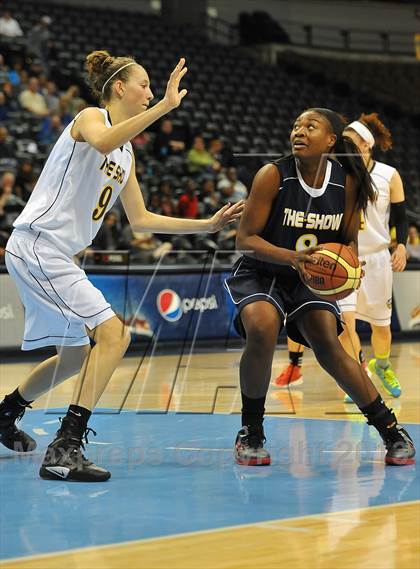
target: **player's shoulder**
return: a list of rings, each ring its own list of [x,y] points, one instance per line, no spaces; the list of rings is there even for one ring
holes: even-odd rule
[[[270,163],[261,167],[255,175],[254,179],[252,183],[252,195],[259,194],[257,195],[268,197],[275,194],[278,190],[280,186],[281,178],[278,170],[274,164]]]
[[[386,164],[382,162],[375,161],[374,167],[372,171],[371,172],[371,176],[375,177],[376,176],[383,178],[387,181],[390,182],[392,178],[396,171],[396,168],[390,165]]]
[[[83,116],[83,120],[99,120],[105,124],[107,117],[106,110],[98,107],[87,107],[81,111],[76,115],[74,121],[80,120]]]
[[[291,177],[296,177],[296,164],[294,156],[291,153],[279,159],[274,161],[270,164],[276,168],[282,180]]]

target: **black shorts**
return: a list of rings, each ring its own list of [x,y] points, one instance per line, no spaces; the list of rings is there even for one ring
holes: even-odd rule
[[[238,315],[235,320],[235,328],[241,336],[245,337],[245,331],[240,318],[240,312],[246,305],[263,300],[267,301],[277,309],[281,317],[282,322],[286,324],[287,334],[293,341],[310,347],[307,341],[300,332],[296,324],[297,319],[304,313],[311,310],[326,310],[331,312],[336,316],[337,324],[337,336],[344,330],[341,323],[341,313],[336,301],[322,300],[309,290],[300,279],[297,273],[289,275],[274,275],[255,266],[254,262],[243,256],[235,264],[232,270],[231,276],[224,280],[224,285],[238,310]]]

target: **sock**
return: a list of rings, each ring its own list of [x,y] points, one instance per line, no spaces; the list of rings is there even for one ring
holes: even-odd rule
[[[297,366],[302,366],[303,352],[304,351],[295,352],[289,351],[289,360],[290,364]]]
[[[72,422],[76,420],[81,428],[83,428],[83,432],[86,428],[89,420],[92,413],[90,410],[83,407],[77,405],[71,404],[68,409],[67,413],[67,417],[71,418]]]
[[[20,411],[24,407],[29,405],[34,401],[26,401],[20,394],[17,387],[13,392],[5,397],[4,402],[5,406],[13,410]]]
[[[385,369],[390,366],[389,353],[385,355],[375,355],[377,365],[383,369]]]
[[[369,424],[376,428],[383,439],[389,439],[393,434],[397,435],[398,431],[394,428],[398,425],[397,420],[394,414],[385,404],[380,395],[371,403],[367,406],[360,409],[367,419]]]
[[[265,402],[266,398],[265,396],[260,398],[255,399],[249,398],[242,392],[242,426],[261,426],[263,422],[263,418],[265,410]]]

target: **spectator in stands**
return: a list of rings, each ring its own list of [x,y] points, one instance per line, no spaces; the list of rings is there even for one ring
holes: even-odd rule
[[[43,90],[43,94],[49,111],[52,112],[57,112],[59,107],[59,97],[57,91],[57,87],[54,81],[48,80],[45,87]]]
[[[14,143],[10,140],[9,135],[8,129],[4,126],[0,124],[0,162],[6,159],[15,159],[15,153],[16,151]]]
[[[16,195],[22,199],[23,201],[27,202],[31,194],[36,182],[37,178],[34,168],[33,163],[29,160],[25,159],[19,163],[19,167],[18,172],[16,178],[16,184],[15,191]]]
[[[64,129],[64,125],[62,123],[60,115],[57,113],[53,113],[52,115],[45,118],[42,125],[42,128],[38,135],[39,141],[43,144],[48,147],[54,144],[58,139]]]
[[[230,150],[226,148],[223,141],[219,138],[215,138],[210,141],[209,146],[209,152],[215,161],[219,163],[222,168],[228,168],[234,166],[234,161],[233,156]]]
[[[130,250],[130,262],[138,262],[146,264],[154,263],[158,259],[164,254],[172,250],[172,244],[168,241],[163,242],[158,239],[151,232],[138,232],[134,233],[129,223],[124,229],[122,233],[121,246],[122,248]]]
[[[29,81],[30,78],[28,73],[26,69],[21,69],[19,73],[19,83],[17,86],[16,92],[18,93],[22,93],[24,91],[28,89]]]
[[[202,188],[201,195],[202,193],[203,212],[204,216],[212,215],[219,209],[220,205],[220,196],[216,190],[214,178],[208,177],[204,178]]]
[[[174,131],[173,124],[170,119],[164,118],[161,122],[153,144],[153,152],[155,157],[160,160],[164,160],[171,155],[181,155],[185,149],[185,142],[177,139],[176,133]]]
[[[59,111],[58,111],[61,117],[62,123],[66,126],[72,121],[74,117],[71,115],[69,103],[70,102],[69,98],[65,95],[61,95],[59,98]]]
[[[13,18],[10,11],[4,11],[2,16],[0,19],[0,36],[10,39],[24,36],[23,35],[23,32],[17,20]]]
[[[8,103],[4,92],[0,90],[0,123],[2,122],[6,122],[9,118],[10,108]]]
[[[29,51],[35,55],[40,61],[44,70],[48,76],[49,68],[49,56],[52,45],[51,33],[49,28],[52,22],[51,18],[45,14],[39,22],[28,33],[28,45]]]
[[[112,210],[105,215],[103,223],[92,243],[91,248],[95,250],[117,250],[119,247],[120,236],[119,223],[119,216]]]
[[[196,192],[197,185],[195,181],[191,179],[187,179],[185,183],[185,192],[180,196],[178,204],[178,213],[180,217],[185,218],[195,219],[198,217],[199,209],[199,201]]]
[[[407,252],[407,257],[409,262],[420,262],[420,239],[419,232],[418,228],[416,224],[410,224],[408,234],[408,240],[406,248]]]
[[[176,216],[176,210],[173,193],[173,189],[169,181],[165,180],[159,185],[160,203],[160,208],[163,215],[171,216]]]
[[[23,210],[25,206],[25,202],[14,193],[15,187],[15,174],[10,171],[5,171],[1,177],[0,186],[0,229],[10,231],[12,230],[12,226],[14,221]]]
[[[158,191],[157,192],[156,190],[151,192],[149,198],[148,209],[152,212],[160,215],[162,214],[161,205],[161,197]]]
[[[175,217],[176,215],[176,208],[175,204],[173,200],[167,196],[162,196],[160,201],[161,211],[162,215],[165,215],[171,217]]]
[[[232,167],[227,169],[225,176],[218,184],[218,189],[221,193],[222,197],[222,202],[224,203],[228,202],[235,203],[243,199],[247,199],[248,193],[246,186],[241,182],[237,178],[236,168]]]
[[[11,69],[8,69],[7,76],[7,80],[9,81],[16,87],[20,85],[20,72],[21,72],[23,68],[23,64],[21,59],[19,58],[20,59],[14,61]]]
[[[66,102],[67,106],[67,111],[73,119],[81,110],[87,106],[86,101],[80,97],[80,88],[76,85],[71,85],[66,92],[62,95],[62,100]]]
[[[14,110],[18,107],[17,98],[15,92],[14,87],[10,81],[6,81],[2,86],[2,90],[6,98],[6,105],[7,105],[9,109]]]
[[[22,107],[38,117],[46,117],[49,113],[48,108],[44,97],[39,91],[39,80],[35,77],[30,77],[28,84],[28,89],[22,92],[19,97],[19,101]]]
[[[206,149],[204,140],[202,136],[196,136],[194,139],[193,146],[188,153],[187,160],[189,170],[192,174],[197,173],[201,173],[207,171],[211,171],[215,172],[220,169],[220,165],[210,154]]]
[[[10,235],[9,234],[8,232],[4,231],[0,231],[0,265],[4,265],[5,263],[5,250],[6,244]]]
[[[9,80],[9,68],[5,65],[3,56],[0,52],[0,84],[2,84],[6,81]]]

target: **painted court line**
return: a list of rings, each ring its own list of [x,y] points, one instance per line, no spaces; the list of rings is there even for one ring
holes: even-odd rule
[[[253,527],[264,527],[269,521],[263,522],[240,524],[224,527],[168,535],[150,538],[112,543],[99,546],[92,546],[72,549],[60,550],[46,554],[42,554],[31,556],[24,556],[12,558],[0,561],[0,566],[7,564],[13,564],[23,561],[52,558],[59,555],[81,553],[90,551],[94,551],[99,554],[100,551],[118,547],[131,546],[137,544],[149,543],[159,541],[166,541],[172,539],[210,534],[238,529]],[[391,504],[378,505],[360,509],[356,508],[334,512],[321,513],[305,516],[297,516],[272,521],[280,524],[284,522],[308,520],[310,521],[319,518],[326,518],[330,517],[334,518],[334,514],[343,514],[378,510],[392,507],[392,508],[416,504],[420,504],[420,500],[409,501]]]

